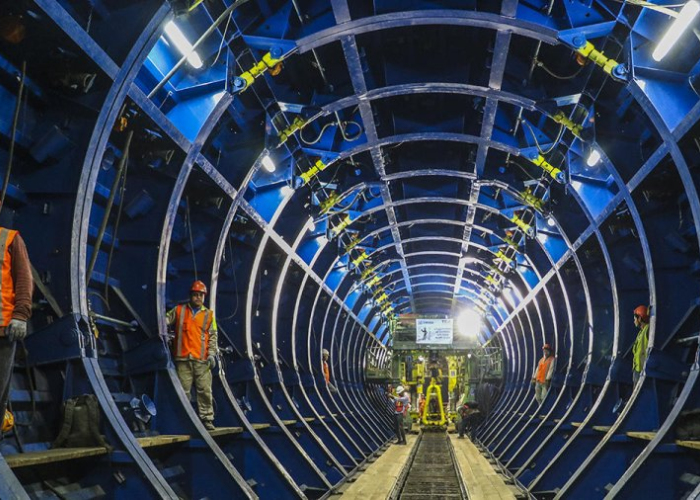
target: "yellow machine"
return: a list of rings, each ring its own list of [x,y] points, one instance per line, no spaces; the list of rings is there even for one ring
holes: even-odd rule
[[[434,427],[438,428],[446,426],[447,422],[444,409],[442,397],[441,386],[437,382],[435,378],[431,378],[430,385],[427,387],[425,405],[421,417],[421,423],[427,427]]]

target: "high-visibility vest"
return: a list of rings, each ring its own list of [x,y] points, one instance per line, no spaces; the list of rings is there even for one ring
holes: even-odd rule
[[[399,399],[395,399],[395,413],[405,413],[405,407],[404,402]]]
[[[554,359],[554,356],[545,357],[543,356],[539,363],[537,370],[536,377],[536,381],[539,383],[545,383],[547,374],[550,368],[550,366]]]
[[[9,324],[12,318],[15,305],[15,292],[11,269],[12,269],[12,258],[9,252],[9,248],[18,232],[15,230],[0,228],[0,257],[2,260],[0,286],[0,326],[5,327]]]
[[[633,345],[633,370],[639,373],[641,372],[645,364],[648,345],[648,335],[649,325],[644,323],[641,329],[640,329]]]
[[[178,305],[175,312],[175,338],[173,344],[175,357],[195,359],[203,361],[207,360],[210,331],[213,321],[213,315],[212,311],[204,307],[200,308],[194,315],[190,305]]]
[[[328,363],[325,361],[323,361],[323,370],[324,376],[326,383],[330,383],[330,372]]]

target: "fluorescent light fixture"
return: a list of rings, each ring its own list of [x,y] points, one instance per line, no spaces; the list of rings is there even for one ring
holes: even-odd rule
[[[275,171],[276,170],[276,166],[275,164],[269,155],[270,154],[266,154],[261,158],[261,163],[264,169],[269,172],[271,173]]]
[[[696,0],[691,0],[686,3],[679,13],[677,18],[673,22],[661,39],[658,43],[652,55],[653,59],[658,62],[662,60],[674,46],[682,35],[692,22],[700,10],[700,5]]]
[[[549,227],[554,227],[556,224],[556,222],[553,216],[549,216],[548,218],[547,216],[547,223]]]
[[[586,161],[586,163],[589,167],[593,167],[594,166],[599,162],[601,158],[601,154],[599,150],[595,148],[592,148]]]
[[[481,315],[473,309],[464,309],[457,318],[457,326],[460,334],[466,337],[476,338],[483,325],[483,320]]]
[[[197,53],[193,51],[193,47],[180,29],[172,20],[165,24],[164,30],[169,39],[171,40],[182,55],[187,57],[187,60],[190,65],[196,69],[201,68],[203,64],[201,59]]]
[[[310,216],[307,223],[307,228],[311,231],[315,231],[316,227],[316,225],[313,217],[311,216]]]
[[[284,185],[281,189],[281,194],[285,197],[291,196],[295,191],[293,188],[288,185]]]

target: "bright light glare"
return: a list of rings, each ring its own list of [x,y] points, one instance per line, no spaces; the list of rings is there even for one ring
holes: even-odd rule
[[[261,162],[262,165],[265,170],[271,173],[275,171],[276,169],[276,165],[268,154],[265,154],[262,159]]]
[[[164,28],[166,34],[183,56],[187,56],[188,63],[196,69],[201,68],[203,64],[201,59],[197,53],[192,50],[193,46],[187,39],[178,26],[173,21],[169,21]]]
[[[553,227],[556,225],[556,221],[553,216],[549,216],[547,219],[547,223],[549,227]]]
[[[294,189],[291,187],[287,185],[286,185],[281,188],[281,194],[285,197],[292,195],[294,193]]]
[[[480,314],[476,311],[472,309],[466,309],[461,312],[457,319],[457,325],[459,333],[464,336],[476,338],[481,329],[483,324],[483,320]]]
[[[696,0],[692,0],[687,2],[679,13],[678,17],[675,19],[657,45],[652,55],[653,59],[658,62],[662,60],[674,46],[682,34],[684,33],[700,10],[700,5]]]
[[[593,167],[594,166],[600,161],[601,157],[601,153],[596,149],[591,149],[590,153],[586,161],[586,163],[589,167]]]
[[[307,228],[311,231],[315,231],[316,227],[316,225],[313,217],[311,216],[310,216],[307,223]]]

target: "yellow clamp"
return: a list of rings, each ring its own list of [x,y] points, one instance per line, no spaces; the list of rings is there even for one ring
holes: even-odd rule
[[[375,266],[365,269],[361,274],[361,280],[363,281],[369,277],[377,268],[379,266]]]
[[[498,267],[491,265],[489,265],[489,267],[493,273],[495,273],[502,277],[506,276],[505,275],[504,272],[499,269]]]
[[[357,256],[353,261],[352,259],[352,264],[357,267],[359,264],[368,258],[368,254],[363,250],[359,256]]]
[[[370,288],[379,282],[382,279],[378,276],[374,276],[370,281],[368,281],[366,285]]]
[[[615,77],[619,76],[612,72],[621,64],[616,61],[606,56],[601,52],[595,49],[595,46],[589,40],[584,45],[576,49],[577,52],[591,61],[603,69],[608,74]]]
[[[314,165],[314,166],[307,171],[302,173],[300,176],[304,183],[304,184],[308,183],[311,179],[317,175],[328,166],[319,159]]]
[[[339,196],[336,192],[332,192],[328,197],[328,198],[320,202],[321,214],[325,214],[331,209],[332,209],[339,200]]]
[[[511,247],[517,250],[519,247],[517,243],[511,238],[510,238],[507,236],[503,236],[502,240]]]
[[[491,275],[488,275],[486,278],[487,281],[492,284],[496,286],[498,285],[498,283],[495,277]]]
[[[500,259],[505,262],[505,263],[510,264],[512,263],[513,259],[505,255],[505,253],[501,250],[500,250],[496,253],[496,257]]]
[[[302,128],[307,123],[304,119],[299,116],[297,116],[293,121],[291,125],[287,128],[278,133],[279,145],[283,144],[296,132]]]
[[[345,253],[348,253],[358,245],[362,239],[361,234],[357,233],[352,236],[351,240],[345,247]]]
[[[576,137],[581,138],[582,125],[574,123],[572,120],[567,117],[563,111],[558,111],[555,115],[551,117],[555,122],[563,126],[573,133]]]
[[[373,292],[373,297],[375,297],[375,298],[379,295],[383,293],[384,293],[384,288],[380,286]]]
[[[334,226],[331,230],[332,236],[336,236],[341,233],[344,229],[352,223],[352,220],[350,216],[346,215],[341,221],[338,225]]]
[[[543,200],[532,194],[531,190],[527,189],[526,191],[520,193],[521,197],[525,203],[533,208],[541,213],[543,210]]]
[[[388,300],[388,296],[386,293],[382,293],[379,297],[376,298],[377,304],[381,304]]]
[[[246,90],[254,81],[257,78],[273,67],[282,62],[282,58],[276,58],[269,52],[263,56],[262,60],[258,62],[249,69],[240,75],[235,81],[235,90],[242,92]]]
[[[555,167],[546,161],[546,160],[542,155],[538,154],[538,155],[528,158],[532,163],[541,168],[551,176],[555,181],[562,183],[565,181],[564,173],[560,169]]]
[[[533,232],[533,231],[532,227],[515,214],[514,214],[510,220],[514,223],[515,223],[517,227],[527,234],[532,236]]]
[[[386,314],[391,311],[393,311],[393,309],[392,305],[388,302],[381,306],[382,313]]]

